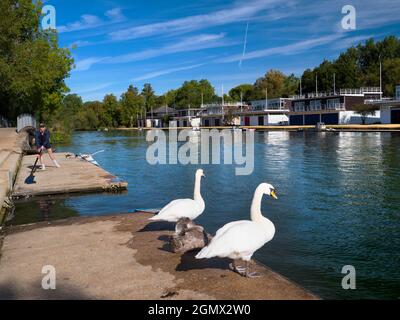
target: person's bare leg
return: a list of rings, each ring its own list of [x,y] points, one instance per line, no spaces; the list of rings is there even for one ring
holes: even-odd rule
[[[40,154],[38,155],[40,166],[41,164],[41,169],[44,170],[46,169],[45,166],[43,159],[43,158],[42,154]]]
[[[50,148],[48,149],[47,149],[50,159],[53,161],[54,165],[58,168],[60,168],[60,166],[54,156],[53,152],[51,148]]]
[[[55,159],[53,152],[51,148],[47,149],[49,156],[52,161],[56,160]]]

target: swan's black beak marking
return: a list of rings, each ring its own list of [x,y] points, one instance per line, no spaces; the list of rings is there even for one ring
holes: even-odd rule
[[[277,200],[278,200],[278,198],[276,194],[276,191],[274,190],[273,189],[270,193],[271,197],[272,197]]]

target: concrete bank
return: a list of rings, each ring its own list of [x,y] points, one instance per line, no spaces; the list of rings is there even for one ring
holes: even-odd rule
[[[7,204],[7,199],[11,192],[18,170],[22,156],[22,150],[28,147],[27,135],[25,132],[17,134],[15,128],[0,128],[0,226],[3,219]]]
[[[315,296],[274,272],[257,264],[256,269],[262,274],[262,278],[246,279],[228,270],[229,260],[219,259],[196,261],[193,252],[181,255],[170,252],[168,246],[168,237],[172,234],[173,225],[160,222],[147,223],[150,216],[147,212],[114,216],[87,218],[72,218],[61,221],[6,228],[0,264],[0,299],[154,299],[158,300],[185,299],[317,299]],[[46,291],[41,288],[42,275],[42,267],[48,265],[55,266],[57,290]]]
[[[26,180],[30,175],[31,170],[37,156],[24,156],[20,168],[15,184],[13,194],[13,198],[25,198],[37,196],[76,193],[112,191],[126,190],[128,183],[119,179],[112,174],[93,164],[65,153],[56,153],[55,156],[62,168],[56,168],[47,155],[43,156],[46,167],[45,171],[38,169],[34,175],[34,183],[26,183]]]

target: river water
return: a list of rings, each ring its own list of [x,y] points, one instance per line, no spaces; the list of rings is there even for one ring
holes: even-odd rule
[[[162,165],[152,166],[146,162],[147,145],[144,132],[123,132],[76,132],[70,144],[59,146],[57,151],[66,151],[78,153],[92,153],[102,149],[107,151],[94,156],[102,167],[130,183],[127,193],[115,195],[102,194],[74,196],[63,198],[45,198],[38,201],[17,204],[14,218],[8,224],[19,224],[81,215],[85,216],[132,212],[138,208],[160,208],[171,200],[178,198],[191,197],[193,192],[193,177],[196,169],[202,166],[207,176],[202,185],[202,191],[206,204],[206,210],[198,220],[211,234],[227,222],[249,218],[249,209],[255,188],[262,182],[267,182],[275,186],[279,197],[278,201],[266,197],[262,207],[263,214],[273,221],[277,230],[275,238],[255,254],[256,259],[278,272],[324,298],[358,299],[362,298],[397,299],[400,295],[400,133],[344,133],[288,132],[256,132],[255,137],[255,169],[251,176],[235,176],[235,166],[225,165]],[[355,266],[357,290],[344,290],[341,285],[342,268],[347,265]]]

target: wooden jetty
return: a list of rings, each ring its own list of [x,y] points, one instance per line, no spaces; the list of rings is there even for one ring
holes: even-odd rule
[[[58,153],[54,155],[62,168],[56,168],[46,153],[43,157],[46,167],[45,171],[38,169],[34,174],[34,183],[26,183],[26,179],[30,176],[31,170],[36,158],[36,155],[26,156],[23,157],[18,175],[15,184],[13,194],[14,199],[48,195],[76,193],[101,192],[112,192],[126,189],[128,184],[105,170],[93,164],[79,158],[71,157],[67,157],[68,153]]]

